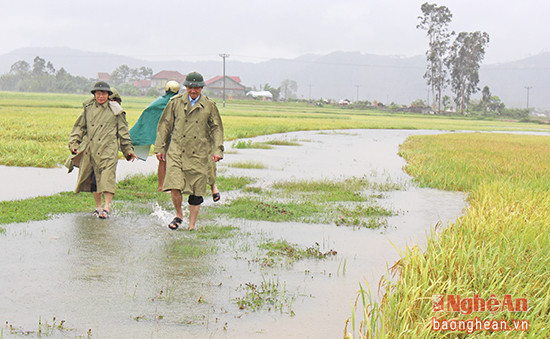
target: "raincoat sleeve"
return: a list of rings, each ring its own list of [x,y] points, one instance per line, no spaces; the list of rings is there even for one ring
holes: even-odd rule
[[[216,105],[214,104],[210,114],[209,120],[208,122],[210,130],[210,134],[212,139],[213,145],[213,154],[219,156],[223,159],[223,154],[224,148],[223,144],[224,134],[222,120]]]
[[[174,126],[175,121],[174,108],[174,100],[170,100],[164,110],[160,118],[157,129],[157,135],[155,144],[154,149],[154,153],[166,153],[168,143],[170,139]]]
[[[126,118],[126,113],[122,112],[116,116],[117,122],[117,137],[119,141],[121,149],[126,159],[128,159],[130,154],[134,153],[134,151],[131,140],[128,125]]]
[[[74,125],[68,141],[68,146],[71,151],[78,149],[83,139],[87,132],[86,121],[86,112],[84,109],[76,121]]]

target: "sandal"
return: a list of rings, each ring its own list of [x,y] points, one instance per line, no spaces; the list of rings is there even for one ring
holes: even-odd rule
[[[214,202],[215,202],[219,201],[221,197],[219,192],[217,193],[213,193],[212,197]]]
[[[176,216],[168,226],[169,228],[173,230],[177,230],[181,224],[183,220],[181,218],[177,217]]]
[[[91,212],[91,214],[92,216],[99,217],[99,216],[101,213],[101,211],[96,209],[95,211]]]
[[[99,215],[99,218],[102,219],[108,219],[109,217],[110,212],[108,210],[104,209]]]

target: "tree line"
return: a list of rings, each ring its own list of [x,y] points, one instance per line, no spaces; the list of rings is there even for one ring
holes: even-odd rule
[[[439,6],[435,4],[423,3],[421,7],[423,15],[419,17],[420,22],[416,27],[425,31],[429,39],[429,47],[426,53],[427,69],[424,77],[431,88],[433,101],[432,107],[437,106],[437,111],[441,113],[441,105],[447,106],[443,93],[449,84],[454,95],[454,102],[462,114],[470,102],[471,95],[479,90],[477,86],[479,82],[479,71],[481,62],[484,58],[486,48],[489,42],[489,34],[485,32],[461,32],[457,34],[449,29],[449,25],[452,19],[452,14],[446,6]],[[502,107],[497,103],[491,103],[491,97],[484,96],[483,100],[484,108],[495,107]]]
[[[0,76],[0,90],[31,92],[45,92],[68,93],[81,93],[88,92],[93,82],[92,80],[81,76],[74,76],[70,74],[63,68],[56,70],[52,63],[38,56],[35,56],[32,67],[28,62],[21,60],[14,63],[11,67],[9,72]]]
[[[52,63],[36,55],[33,61],[32,67],[28,62],[21,60],[14,63],[11,67],[9,72],[0,76],[0,90],[11,91],[34,92],[75,93],[88,93],[93,84],[97,80],[79,76],[74,76],[67,72],[63,67],[57,71]],[[145,94],[154,96],[159,94],[156,88],[143,94],[133,83],[134,81],[146,79],[150,79],[153,73],[152,69],[148,67],[142,67],[133,69],[126,65],[121,65],[112,72],[111,77],[110,84],[116,86],[117,90],[123,95],[141,95]]]

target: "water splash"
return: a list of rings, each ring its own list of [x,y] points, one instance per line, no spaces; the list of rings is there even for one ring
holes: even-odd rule
[[[168,211],[170,210],[166,210],[156,202],[155,202],[152,207],[153,211],[150,215],[154,217],[158,218],[161,223],[169,223],[173,218],[175,214],[174,210]],[[183,214],[184,220],[188,215],[188,210],[184,208],[183,210]]]

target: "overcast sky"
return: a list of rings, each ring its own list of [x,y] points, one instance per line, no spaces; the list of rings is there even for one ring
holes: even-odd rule
[[[270,0],[163,0],[152,6],[153,1],[136,0],[91,1],[73,0],[1,0],[0,23],[0,55],[21,47],[67,47],[88,51],[115,53],[150,60],[219,60],[218,53],[229,53],[231,59],[252,62],[258,62],[276,58],[294,58],[307,53],[326,54],[335,51],[357,51],[370,54],[410,56],[423,55],[428,46],[425,32],[416,28],[421,4],[427,1],[407,0]],[[548,51],[550,47],[550,24],[548,20],[550,0],[503,1],[499,0],[442,0],[429,2],[447,6],[453,15],[450,28],[455,31],[485,31],[491,36],[484,63],[489,64],[516,60]]]

